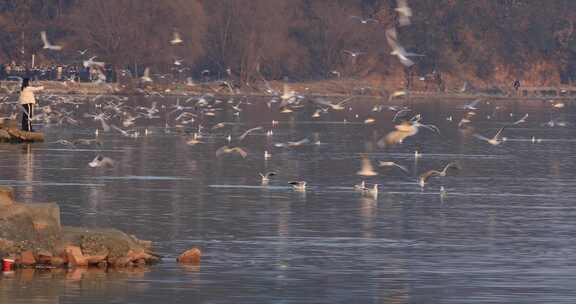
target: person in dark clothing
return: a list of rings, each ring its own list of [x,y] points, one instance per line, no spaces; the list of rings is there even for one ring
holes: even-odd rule
[[[521,85],[520,86],[520,82],[517,78],[515,81],[514,79],[513,86],[516,92],[517,91],[518,91]]]

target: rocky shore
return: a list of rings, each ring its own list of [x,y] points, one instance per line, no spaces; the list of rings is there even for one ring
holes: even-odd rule
[[[40,142],[44,141],[44,134],[40,132],[30,132],[22,131],[18,128],[16,120],[0,120],[0,142],[20,143],[29,142]]]
[[[54,203],[20,203],[14,201],[13,188],[0,186],[0,258],[13,260],[15,268],[22,267],[52,268],[63,267],[85,267],[89,266],[122,268],[127,267],[136,267],[154,264],[160,260],[160,256],[152,252],[152,245],[150,241],[140,240],[133,236],[114,229],[89,229],[78,227],[62,227],[60,221],[60,211],[58,205]]]

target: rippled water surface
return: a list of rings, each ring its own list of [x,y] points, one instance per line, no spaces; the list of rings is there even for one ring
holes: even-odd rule
[[[81,113],[98,111],[105,98],[98,101],[79,106],[60,106],[74,111],[80,126],[45,125],[47,142],[29,145],[0,145],[0,184],[14,186],[19,201],[56,201],[61,205],[63,225],[117,228],[153,242],[165,261],[148,269],[113,271],[75,269],[71,271],[22,271],[0,277],[0,303],[536,303],[574,303],[576,299],[576,206],[575,126],[549,128],[542,124],[557,118],[574,124],[574,109],[569,102],[564,108],[556,108],[546,101],[493,101],[481,104],[470,129],[456,128],[466,111],[460,108],[464,101],[414,101],[405,103],[423,116],[422,123],[434,123],[441,129],[441,136],[425,129],[394,147],[379,148],[375,142],[392,129],[393,111],[371,112],[375,100],[358,100],[347,104],[353,108],[313,118],[310,106],[291,114],[280,114],[276,108],[268,109],[265,100],[247,99],[238,117],[228,105],[214,116],[198,117],[208,132],[197,145],[186,145],[186,136],[166,114],[176,102],[175,98],[157,99],[161,118],[136,120],[142,136],[128,139],[117,132],[101,133],[102,147],[71,148],[53,142],[59,139],[91,138],[99,124],[83,117]],[[443,178],[432,178],[423,190],[416,182],[418,174],[431,169],[439,169],[452,160],[461,162],[461,171]],[[362,178],[356,174],[365,155],[376,165],[378,161],[393,161],[408,168],[409,175],[393,168],[377,168],[378,176]],[[205,254],[200,267],[185,267],[174,263],[176,255],[192,246],[200,246]],[[519,118],[528,112],[527,123],[504,129],[505,143],[494,147],[472,136],[476,132],[491,138],[498,128]],[[214,156],[231,133],[233,145],[244,147],[248,153],[246,160],[234,155]],[[352,187],[363,179],[381,186],[377,197],[356,192]],[[113,168],[91,168],[87,164],[99,153],[117,161]],[[292,148],[277,148],[274,143],[299,140],[306,137],[315,144]],[[306,193],[293,192],[288,181],[305,180],[309,184]],[[276,171],[268,186],[262,186],[258,172]],[[237,144],[237,137],[250,127],[263,126]],[[212,132],[211,127],[222,120],[237,123]],[[127,104],[150,104],[151,100],[133,96]],[[196,123],[183,126],[185,132],[197,131]],[[375,124],[363,124],[368,116],[377,119]],[[419,159],[413,156],[416,149],[423,155]],[[273,155],[265,160],[265,149]],[[109,122],[120,125],[118,117]]]

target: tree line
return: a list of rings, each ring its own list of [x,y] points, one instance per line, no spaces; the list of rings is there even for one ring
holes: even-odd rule
[[[95,56],[99,60],[118,66],[144,66],[160,73],[169,71],[177,60],[189,70],[190,75],[201,75],[203,70],[222,77],[232,74],[246,84],[264,77],[271,79],[313,80],[331,78],[378,79],[400,79],[405,67],[393,56],[385,37],[385,29],[398,26],[397,0],[172,0],[152,1],[130,0],[0,0],[0,62],[29,62],[31,54],[36,54],[38,61],[71,63]],[[543,1],[539,0],[413,0],[408,2],[414,13],[411,25],[398,29],[399,40],[408,51],[424,55],[417,58],[414,73],[422,75],[436,71],[453,78],[492,83],[513,78],[525,78],[535,82],[569,82],[576,78],[576,40],[573,32],[576,15],[576,1],[568,0]],[[62,46],[62,51],[44,50],[40,33],[45,30],[51,42]],[[175,32],[180,35],[182,43],[170,44]]]

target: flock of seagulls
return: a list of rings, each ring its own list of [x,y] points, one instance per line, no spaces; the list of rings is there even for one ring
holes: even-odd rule
[[[289,141],[274,141],[274,127],[278,125],[278,121],[273,121],[268,125],[249,128],[237,135],[238,118],[251,103],[247,96],[239,96],[230,83],[223,81],[223,85],[229,87],[230,93],[228,101],[210,93],[199,96],[180,96],[174,105],[160,104],[156,101],[149,104],[131,105],[127,97],[111,95],[99,95],[92,97],[83,97],[48,95],[43,97],[45,106],[40,108],[40,113],[34,117],[34,122],[46,125],[68,125],[80,127],[87,122],[80,118],[85,118],[98,125],[94,138],[59,139],[51,143],[73,148],[88,146],[100,147],[104,144],[99,136],[105,133],[114,133],[134,140],[151,132],[144,126],[151,122],[163,121],[166,132],[170,130],[182,130],[182,139],[190,148],[216,141],[224,141],[214,152],[215,158],[228,158],[247,159],[253,152],[246,148],[245,141],[254,134],[264,135],[273,143],[262,152],[264,161],[273,157],[269,149],[296,149],[303,146],[312,146],[322,144],[318,138],[306,137]],[[352,101],[354,97],[332,100],[297,92],[287,84],[283,85],[282,90],[272,87],[261,74],[265,87],[265,91],[269,98],[267,105],[269,109],[283,115],[293,115],[311,112],[310,119],[317,120],[331,112],[353,111]],[[354,116],[366,126],[374,125],[378,120],[375,114],[385,111],[392,112],[393,129],[374,142],[378,148],[385,149],[402,144],[425,130],[426,136],[441,136],[440,128],[433,124],[425,123],[423,115],[406,106],[386,105],[384,100],[373,107],[373,116],[365,117]],[[355,174],[363,178],[372,178],[380,174],[379,170],[398,170],[409,177],[411,173],[404,165],[381,159],[375,167],[368,155],[361,155],[360,168]],[[390,54],[397,57],[401,64],[407,67],[414,65],[414,57],[425,56],[407,51],[400,43],[396,26],[385,30],[386,41],[392,50]],[[470,128],[480,108],[489,103],[485,100],[477,99],[455,109],[464,113],[455,128],[462,129]],[[427,171],[417,175],[416,184],[423,188],[434,178],[442,178],[461,169],[460,162],[450,162],[440,169]],[[521,119],[500,127],[492,137],[473,132],[473,137],[494,146],[502,145],[507,140],[503,135],[506,129],[525,123],[529,117],[526,113]],[[410,26],[413,13],[406,0],[397,0],[398,27]],[[93,168],[113,168],[117,165],[114,160],[99,153],[87,165]],[[379,184],[368,185],[363,179],[360,184],[354,185],[353,189],[371,197],[377,197],[379,190]],[[63,46],[51,44],[46,32],[42,30],[41,36],[44,50],[61,51]],[[85,67],[103,69],[105,62],[96,61],[97,56],[92,56],[82,62]],[[298,180],[287,183],[296,191],[303,192],[307,191],[307,181]],[[268,185],[273,177],[280,174],[275,171],[259,173],[262,185]],[[376,19],[350,15],[351,20],[364,24],[379,23]],[[176,46],[183,43],[181,34],[175,28],[169,44]],[[407,98],[407,91],[399,91],[390,93],[388,101]],[[558,118],[545,123],[546,127],[560,127],[568,125]],[[76,112],[86,102],[94,107],[91,111],[80,116]],[[366,52],[350,50],[341,51],[354,60]],[[142,83],[153,82],[148,66],[140,78]],[[142,91],[143,98],[163,98],[162,93]],[[14,118],[15,103],[0,99],[0,108],[11,105],[13,113],[7,117]],[[232,112],[234,119],[221,121],[227,112]],[[174,66],[182,66],[182,59],[174,58]],[[555,102],[551,106],[560,110],[564,104]],[[414,150],[414,158],[419,159],[422,153]],[[81,50],[80,55],[85,56],[89,50]],[[209,75],[211,71],[205,70],[202,75]],[[330,72],[340,77],[340,71]],[[446,190],[442,186],[441,193],[445,194]],[[494,106],[494,114],[499,108]],[[454,120],[451,115],[447,120]],[[229,68],[226,73],[232,74]]]
[[[254,102],[247,96],[219,96],[209,93],[198,96],[177,96],[175,102],[163,99],[161,95],[150,94],[137,96],[140,100],[136,104],[126,96],[110,95],[40,95],[39,113],[34,117],[33,122],[48,127],[55,125],[88,128],[96,126],[93,138],[60,138],[48,143],[74,149],[92,146],[97,153],[86,165],[99,170],[108,170],[119,164],[101,151],[105,143],[104,134],[116,134],[125,138],[134,140],[152,133],[148,126],[164,126],[164,132],[181,134],[181,140],[193,149],[199,146],[220,146],[213,151],[214,158],[243,160],[257,158],[265,161],[273,157],[272,151],[289,151],[323,144],[318,136],[309,136],[283,141],[277,140],[274,130],[281,122],[274,120],[265,124],[243,128],[239,119]],[[264,101],[271,114],[300,118],[308,116],[311,121],[325,121],[330,114],[346,113],[347,121],[362,124],[371,129],[379,128],[375,122],[392,124],[392,129],[373,140],[377,147],[384,150],[402,146],[406,140],[420,141],[423,137],[441,136],[444,132],[437,125],[426,123],[424,115],[409,107],[406,101],[404,105],[392,104],[385,98],[377,102],[371,109],[370,114],[354,113],[354,96],[339,99],[304,95],[292,89],[289,84],[284,84],[281,91],[269,86],[268,102]],[[357,175],[362,182],[351,186],[354,190],[371,197],[377,196],[382,185],[375,183],[369,185],[365,179],[373,180],[385,170],[395,170],[407,179],[416,174],[414,184],[424,189],[436,178],[443,178],[461,170],[463,166],[457,161],[448,162],[444,167],[417,173],[411,171],[403,164],[388,160],[379,160],[374,164],[369,154],[363,154],[358,158],[359,170],[350,173]],[[465,104],[454,106],[454,115],[446,118],[457,130],[473,129],[474,122],[481,111],[488,113],[487,118],[494,117],[497,111],[502,111],[502,106],[492,105],[488,99],[478,99]],[[529,115],[525,114],[519,118],[499,126],[494,135],[481,135],[489,132],[470,132],[471,138],[495,146],[504,145],[506,130],[528,122]],[[14,118],[18,111],[17,104],[6,97],[0,100],[0,110],[8,112],[5,118]],[[259,152],[248,146],[254,136],[267,139],[267,148]],[[259,173],[262,186],[266,186],[281,173],[276,170]],[[304,179],[291,181],[287,184],[295,191],[306,192],[309,186]],[[567,126],[566,122],[559,118],[554,118],[541,126],[552,127]],[[395,101],[409,100],[405,94],[392,93]],[[559,102],[550,102],[551,110],[560,111],[563,107],[556,106]],[[422,157],[421,151],[413,151],[414,160]],[[89,107],[88,111],[80,112],[81,107]],[[455,114],[462,116],[460,121],[454,119]],[[446,191],[442,186],[440,193],[445,195]],[[377,113],[388,112],[384,117]],[[3,110],[11,108],[12,113]]]

